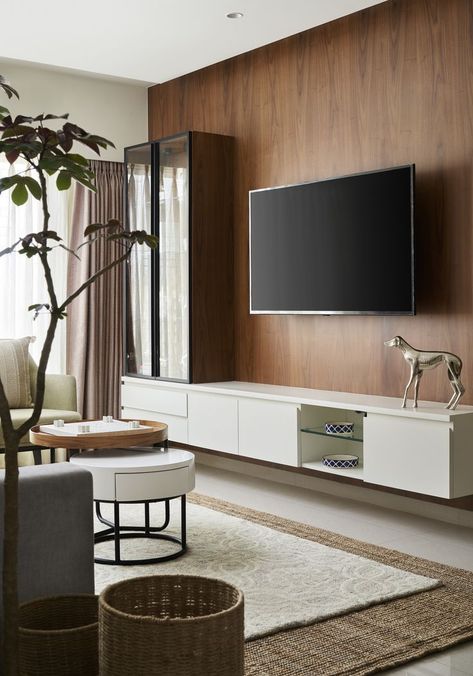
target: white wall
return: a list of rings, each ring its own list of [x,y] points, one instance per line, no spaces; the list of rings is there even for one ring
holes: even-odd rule
[[[88,132],[103,136],[112,141],[116,147],[102,152],[100,158],[84,146],[75,150],[90,159],[103,159],[113,161],[123,161],[123,147],[143,142],[148,139],[147,116],[147,85],[124,83],[120,81],[90,77],[30,66],[0,60],[0,74],[4,75],[20,94],[20,100],[9,99],[0,94],[0,105],[6,106],[12,113],[33,116],[44,112],[58,114],[69,113],[69,120],[83,128]]]

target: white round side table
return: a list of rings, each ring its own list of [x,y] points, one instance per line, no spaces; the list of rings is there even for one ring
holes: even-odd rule
[[[194,455],[187,451],[170,448],[141,448],[132,450],[128,449],[103,449],[87,451],[71,456],[70,462],[90,471],[93,477],[93,492],[97,517],[107,528],[95,534],[95,543],[113,540],[115,545],[115,558],[95,558],[95,562],[116,565],[133,565],[166,561],[182,555],[186,550],[186,494],[194,488],[195,482]],[[170,554],[144,559],[125,559],[121,557],[120,543],[122,539],[141,537],[159,539],[174,542],[180,545],[180,549]],[[120,507],[121,503],[144,503],[144,526],[123,526],[120,522]],[[181,514],[181,529],[180,538],[162,532],[167,528],[170,518],[170,500],[180,498]],[[157,527],[150,525],[149,505],[156,502],[164,502],[165,516],[163,524]],[[101,502],[113,503],[114,507],[114,522],[107,520],[101,513]]]

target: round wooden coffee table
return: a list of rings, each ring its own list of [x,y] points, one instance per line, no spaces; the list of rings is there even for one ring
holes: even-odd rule
[[[42,432],[39,425],[30,429],[30,440],[32,444],[49,448],[62,448],[83,451],[71,457],[70,461],[89,470],[93,474],[94,497],[97,519],[108,528],[95,534],[95,543],[113,539],[115,543],[115,555],[114,559],[96,558],[95,562],[119,565],[127,565],[165,561],[181,555],[186,551],[186,512],[185,495],[194,487],[194,456],[187,452],[167,448],[168,428],[166,424],[154,421],[138,420],[143,428],[75,435],[60,432],[54,433]],[[143,537],[167,540],[179,544],[181,548],[173,554],[146,559],[122,559],[120,549],[120,540],[133,537]],[[133,527],[120,525],[119,505],[126,502],[143,503],[145,511],[145,525]],[[181,539],[160,532],[167,527],[170,517],[170,501],[177,497],[181,498]],[[150,525],[149,505],[153,502],[165,502],[165,522],[157,528]],[[107,520],[101,513],[100,502],[109,502],[114,504],[114,522]],[[81,421],[79,424],[93,421]]]
[[[60,434],[59,430],[54,434],[40,431],[40,425],[33,426],[30,431],[30,440],[32,444],[49,448],[65,448],[69,450],[106,448],[138,446],[153,446],[167,441],[168,428],[166,424],[154,421],[138,420],[139,424],[144,427],[140,429],[126,429],[114,432],[88,433],[75,436],[67,433]],[[119,422],[132,422],[128,419],[124,419]],[[77,425],[93,421],[81,421]]]

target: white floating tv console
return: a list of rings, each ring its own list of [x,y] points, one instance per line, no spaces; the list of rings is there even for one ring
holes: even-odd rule
[[[157,420],[168,424],[170,440],[246,458],[352,477],[363,482],[449,499],[473,494],[473,406],[461,406],[455,411],[446,410],[443,403],[419,402],[419,409],[400,409],[401,399],[234,381],[202,384],[179,384],[135,377],[123,377],[122,382],[122,415],[127,418]],[[323,465],[322,456],[336,453],[354,454],[360,457],[359,466],[351,469],[330,468]],[[354,437],[338,437],[324,433],[324,422],[337,421],[354,421]]]

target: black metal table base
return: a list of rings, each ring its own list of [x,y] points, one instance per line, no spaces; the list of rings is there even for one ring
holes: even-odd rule
[[[107,519],[101,514],[101,501],[95,501],[97,519],[108,528],[96,533],[94,537],[95,544],[114,540],[114,558],[108,558],[96,557],[94,562],[109,565],[137,565],[163,562],[175,559],[184,554],[187,548],[186,537],[186,495],[156,500],[139,501],[138,504],[143,504],[145,513],[145,526],[124,526],[120,524],[120,504],[136,504],[138,503],[129,503],[113,502],[114,508],[114,522]],[[142,538],[164,540],[180,545],[180,549],[170,554],[144,559],[121,559],[121,539]],[[170,501],[179,498],[181,502],[181,538],[161,532],[169,526],[170,514]],[[150,519],[149,504],[159,502],[164,502],[165,510],[165,516],[163,524],[157,527],[150,525]]]

